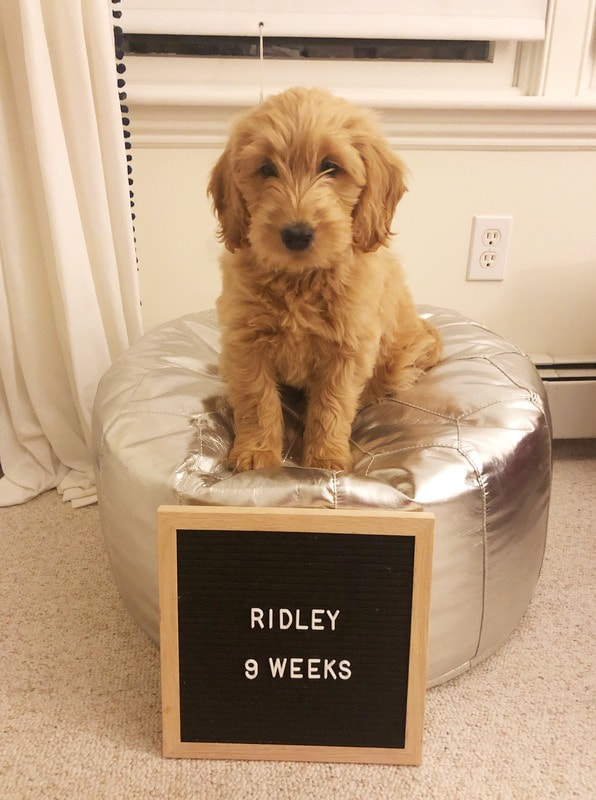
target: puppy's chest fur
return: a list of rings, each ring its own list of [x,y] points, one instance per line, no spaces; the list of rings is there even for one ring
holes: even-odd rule
[[[342,353],[348,354],[358,348],[348,322],[354,312],[349,313],[353,304],[346,287],[336,276],[324,270],[315,270],[305,275],[294,276],[283,274],[268,280],[260,293],[259,314],[259,337],[271,356],[280,381],[303,389],[329,364],[330,360]]]

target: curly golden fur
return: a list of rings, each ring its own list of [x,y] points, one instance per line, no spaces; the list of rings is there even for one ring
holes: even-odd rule
[[[228,251],[222,258],[223,289],[217,305],[222,329],[222,368],[234,412],[235,438],[230,463],[238,471],[282,464],[282,414],[278,384],[282,383],[303,389],[307,398],[303,458],[303,465],[336,470],[349,469],[352,464],[349,441],[352,423],[358,407],[408,387],[440,358],[440,341],[437,331],[417,314],[398,262],[386,248],[395,208],[405,190],[404,167],[383,138],[372,115],[322,90],[295,88],[272,97],[243,116],[234,127],[227,146],[213,169],[208,188],[220,225],[220,236]]]

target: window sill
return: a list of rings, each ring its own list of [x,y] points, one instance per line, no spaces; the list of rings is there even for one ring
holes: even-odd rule
[[[450,90],[408,89],[397,90],[357,88],[338,92],[354,103],[376,109],[391,144],[402,149],[439,149],[596,150],[596,91],[572,98],[552,98],[525,96],[514,88],[483,91],[476,89],[454,91]],[[135,78],[134,70],[128,70],[126,88],[131,115],[134,147],[223,147],[234,116],[258,102],[258,87],[227,84],[225,90],[217,83],[147,80]]]

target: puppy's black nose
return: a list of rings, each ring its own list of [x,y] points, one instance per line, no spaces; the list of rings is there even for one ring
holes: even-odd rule
[[[314,231],[310,226],[304,223],[297,223],[286,227],[281,230],[281,237],[283,242],[287,249],[294,251],[299,251],[307,249],[310,245],[314,237]]]

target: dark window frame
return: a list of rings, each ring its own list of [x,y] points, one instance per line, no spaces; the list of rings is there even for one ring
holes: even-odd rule
[[[300,60],[377,61],[417,61],[428,62],[489,63],[493,61],[494,49],[493,43],[485,41],[448,40],[367,39],[329,38],[266,37],[263,41],[263,54],[266,59]],[[199,35],[122,33],[122,50],[124,54],[134,55],[215,58],[259,58],[259,38],[250,36],[207,36]]]

